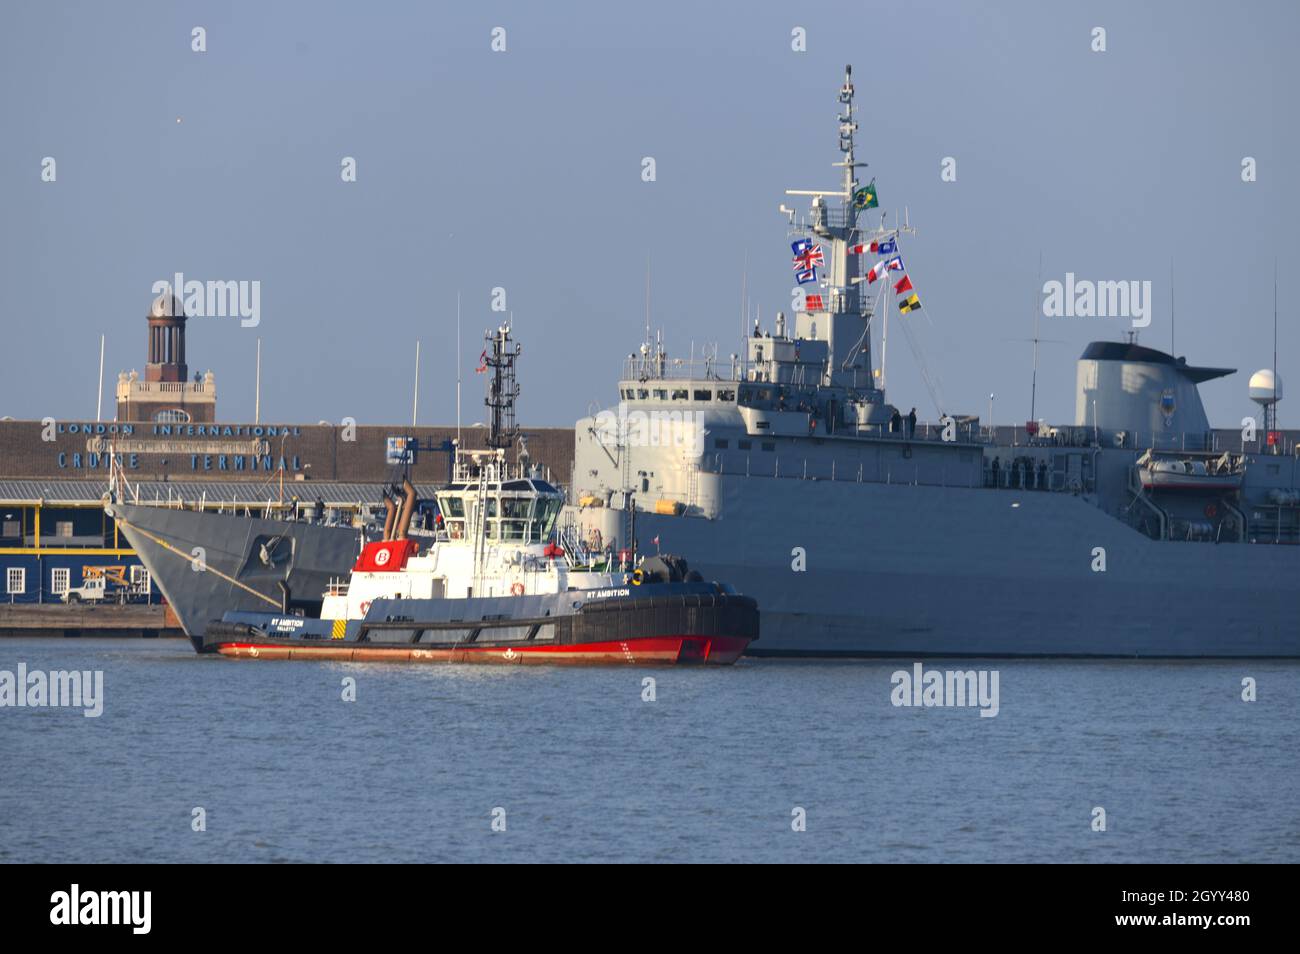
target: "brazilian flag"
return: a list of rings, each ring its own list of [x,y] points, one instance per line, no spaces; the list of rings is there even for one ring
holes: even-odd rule
[[[852,198],[853,209],[860,211],[878,207],[878,197],[874,177],[870,184],[860,188],[855,191]]]

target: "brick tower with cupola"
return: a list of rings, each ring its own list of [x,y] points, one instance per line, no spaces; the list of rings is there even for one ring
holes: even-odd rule
[[[148,314],[147,360],[143,379],[134,371],[120,373],[117,386],[117,417],[118,421],[170,423],[210,423],[215,421],[215,378],[210,370],[202,375],[196,373],[193,381],[188,380],[185,333],[187,317],[180,299],[168,292],[156,297]]]

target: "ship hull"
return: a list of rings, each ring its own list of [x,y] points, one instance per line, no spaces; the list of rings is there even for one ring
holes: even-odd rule
[[[454,599],[375,599],[363,620],[324,620],[274,614],[232,612],[208,628],[198,651],[236,658],[347,661],[524,664],[668,665],[673,664],[732,665],[759,635],[759,613],[756,601],[715,583],[690,582],[621,587],[619,593],[594,598],[585,590],[527,596]]]
[[[1157,541],[1144,536],[1079,497],[1061,493],[727,476],[721,480],[721,518],[709,519],[637,513],[637,535],[691,555],[692,566],[711,578],[726,579],[743,592],[763,594],[763,639],[749,653],[775,656],[1263,658],[1300,656],[1300,630],[1294,615],[1300,600],[1300,546]]]
[[[331,580],[346,576],[360,548],[361,532],[353,528],[113,502],[105,506],[171,606],[186,634],[199,646],[209,624],[231,610],[262,611],[291,610],[318,615],[323,595]]]
[[[267,640],[219,643],[215,651],[221,655],[233,658],[362,662],[587,665],[673,665],[677,664],[728,665],[740,658],[750,640],[737,637],[670,636],[620,641],[608,641],[572,646],[519,647],[505,644],[468,647],[424,648],[410,646],[390,647],[370,645],[309,645],[293,640]]]

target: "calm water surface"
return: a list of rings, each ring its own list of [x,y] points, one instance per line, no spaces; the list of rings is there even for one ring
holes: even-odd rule
[[[587,669],[269,662],[200,658],[182,640],[0,640],[0,669],[102,669],[106,709],[96,720],[69,709],[0,708],[0,861],[953,861],[1300,861],[1300,665],[1280,662],[926,662],[927,668],[996,668],[1000,674],[1000,714],[982,719],[976,709],[899,709],[890,704],[891,674],[912,661],[784,662],[745,660],[731,669]],[[1248,675],[1258,681],[1258,702],[1241,701],[1241,680]],[[1108,831],[1090,830],[1093,806],[1105,807]],[[191,831],[193,808],[206,809],[207,831]],[[791,831],[793,808],[806,809],[807,831]],[[342,701],[344,678],[356,679],[356,702]],[[656,679],[656,701],[642,701],[644,677]],[[505,809],[506,832],[491,831],[495,808]]]

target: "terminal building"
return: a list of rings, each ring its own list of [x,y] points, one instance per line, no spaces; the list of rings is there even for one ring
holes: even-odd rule
[[[133,370],[118,375],[115,421],[0,421],[0,602],[58,602],[90,578],[105,576],[130,580],[140,599],[159,599],[143,568],[102,508],[114,468],[132,500],[169,506],[358,523],[382,512],[382,489],[400,476],[403,455],[409,456],[409,475],[422,499],[447,480],[456,427],[221,422],[217,415],[215,377],[209,370],[190,379],[185,347],[185,317],[179,303],[157,300],[149,312],[147,358],[143,376]],[[574,448],[573,428],[524,428],[531,458],[549,467],[554,482],[567,487]],[[466,427],[460,431],[461,447],[484,448],[487,428]]]

